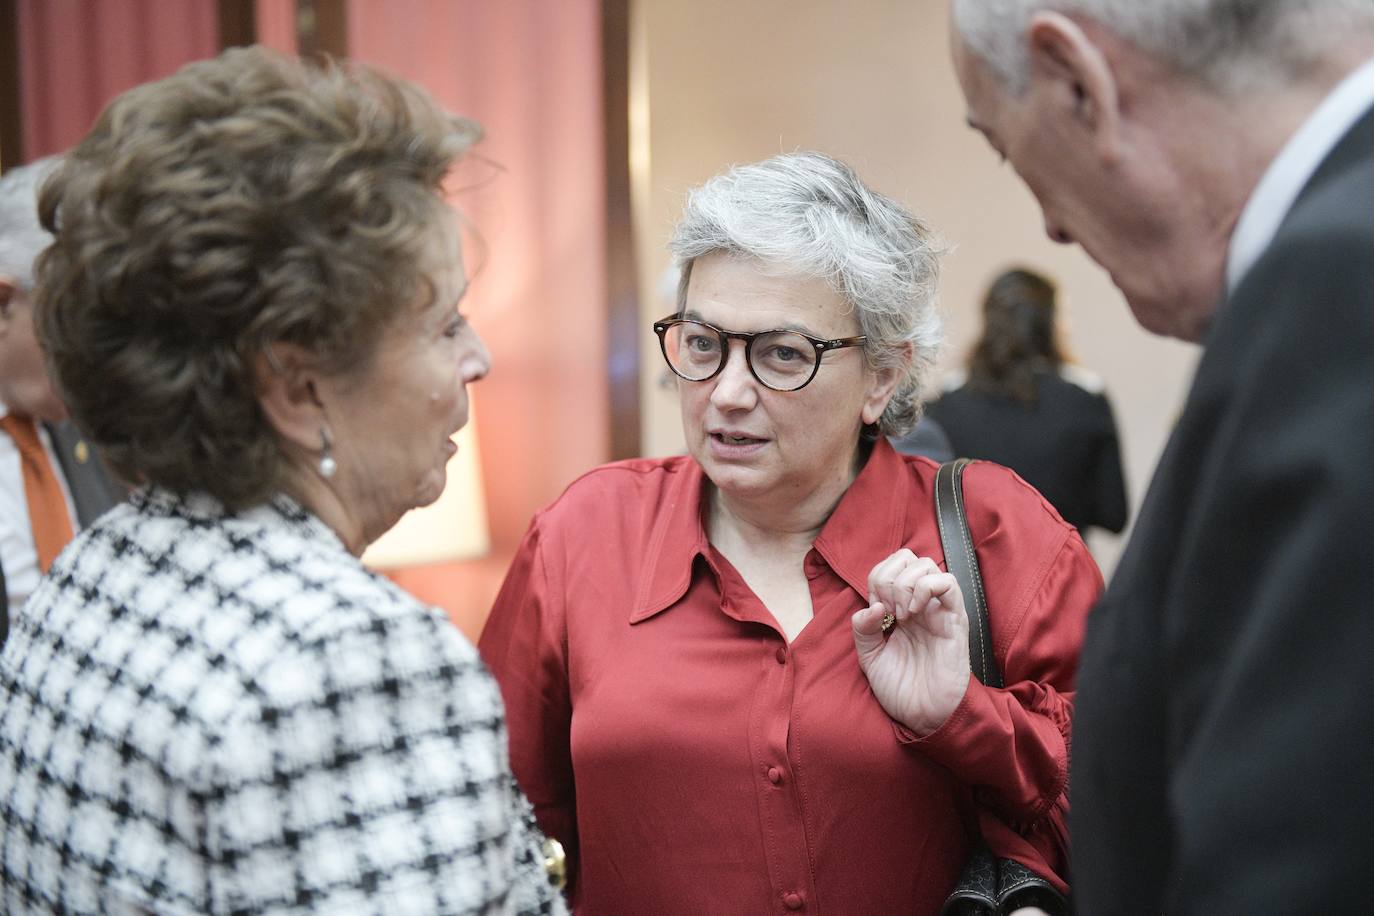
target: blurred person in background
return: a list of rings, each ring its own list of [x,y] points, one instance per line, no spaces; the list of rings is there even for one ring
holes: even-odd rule
[[[511,724],[513,766],[544,828],[568,848],[571,902],[586,914],[936,913],[956,883],[980,831],[992,848],[1066,887],[1065,787],[1078,639],[1102,579],[1077,533],[1010,471],[987,462],[969,467],[964,484],[1006,689],[986,688],[970,675],[967,618],[953,578],[943,573],[933,497],[935,463],[896,454],[888,441],[915,423],[941,335],[934,303],[939,251],[928,229],[897,203],[867,188],[847,166],[823,155],[800,152],[733,169],[692,192],[671,244],[683,272],[674,313],[653,324],[677,385],[688,455],[613,463],[587,473],[533,520],[483,632],[480,649],[502,685]],[[906,689],[910,672],[920,672],[916,699]]]
[[[1057,289],[1050,280],[1027,269],[1002,272],[990,285],[983,302],[983,331],[968,355],[967,371],[951,381],[950,389],[926,409],[945,429],[957,456],[995,461],[1012,469],[1043,494],[1068,522],[1084,533],[1091,525],[1120,533],[1127,521],[1127,503],[1116,424],[1100,378],[1067,360],[1057,317]]]
[[[261,49],[233,50],[118,97],[41,191],[40,216],[57,239],[40,261],[36,324],[67,405],[116,472],[139,489],[70,544],[24,607],[0,663],[0,894],[5,912],[226,912],[555,913],[565,909],[546,873],[540,834],[510,773],[500,693],[472,647],[446,618],[361,565],[358,555],[408,510],[439,497],[455,434],[469,418],[466,385],[488,373],[488,353],[458,309],[466,287],[457,216],[440,191],[446,173],[480,133],[474,124],[443,113],[421,89],[359,67],[306,65]]]
[[[947,434],[941,425],[927,414],[922,416],[912,430],[902,436],[889,438],[893,448],[901,454],[920,455],[940,463],[954,459],[956,454]]]
[[[80,527],[89,524],[122,496],[76,428],[66,420],[67,410],[52,387],[33,328],[34,260],[52,238],[38,222],[37,188],[60,162],[55,156],[31,164],[6,170],[0,177],[0,646],[7,637],[10,614],[17,612],[60,551]]]

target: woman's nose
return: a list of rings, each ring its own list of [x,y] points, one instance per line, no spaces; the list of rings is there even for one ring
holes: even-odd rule
[[[474,331],[472,335],[472,345],[463,355],[460,359],[460,373],[465,384],[477,381],[489,374],[491,367],[491,356],[484,342]]]
[[[752,406],[757,400],[757,393],[755,380],[748,366],[744,341],[731,341],[726,352],[725,363],[718,375],[712,380],[714,384],[711,400],[718,408],[739,408]]]

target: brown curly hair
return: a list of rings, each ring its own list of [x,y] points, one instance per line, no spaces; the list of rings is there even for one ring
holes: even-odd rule
[[[423,89],[358,65],[301,62],[261,48],[232,49],[117,97],[40,193],[39,215],[56,239],[38,264],[37,329],[58,385],[73,415],[114,470],[131,483],[154,483],[181,492],[203,489],[235,509],[260,502],[278,488],[285,456],[256,399],[252,368],[266,343],[286,340],[311,350],[327,372],[364,371],[383,329],[415,303],[427,286],[424,246],[447,207],[439,188],[449,168],[481,134],[476,123],[444,113]]]

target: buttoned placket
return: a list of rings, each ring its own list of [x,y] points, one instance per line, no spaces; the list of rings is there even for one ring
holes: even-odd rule
[[[772,897],[772,911],[779,914],[818,912],[805,810],[788,746],[797,712],[797,667],[805,655],[806,629],[790,644],[771,614],[727,562],[711,564],[721,588],[721,608],[729,617],[758,624],[760,680],[750,709],[748,735],[753,784],[757,802]],[[825,571],[824,562],[813,549],[804,564],[809,583]],[[813,605],[819,609],[819,597],[812,588]]]

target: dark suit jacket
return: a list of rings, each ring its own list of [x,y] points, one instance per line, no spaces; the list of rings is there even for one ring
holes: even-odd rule
[[[124,497],[124,492],[105,472],[92,448],[85,443],[76,427],[69,422],[46,425],[63,475],[70,491],[79,524],[84,528]],[[0,564],[0,647],[4,643],[9,624],[8,599],[2,564]]]
[[[1159,467],[1135,531],[1103,602],[1090,618],[1079,676],[1071,785],[1075,896],[1079,914],[1210,914],[1370,912],[1369,872],[1374,856],[1374,551],[1369,542],[1374,510],[1374,111],[1345,137],[1309,182],[1266,253],[1219,311],[1184,412]]]

